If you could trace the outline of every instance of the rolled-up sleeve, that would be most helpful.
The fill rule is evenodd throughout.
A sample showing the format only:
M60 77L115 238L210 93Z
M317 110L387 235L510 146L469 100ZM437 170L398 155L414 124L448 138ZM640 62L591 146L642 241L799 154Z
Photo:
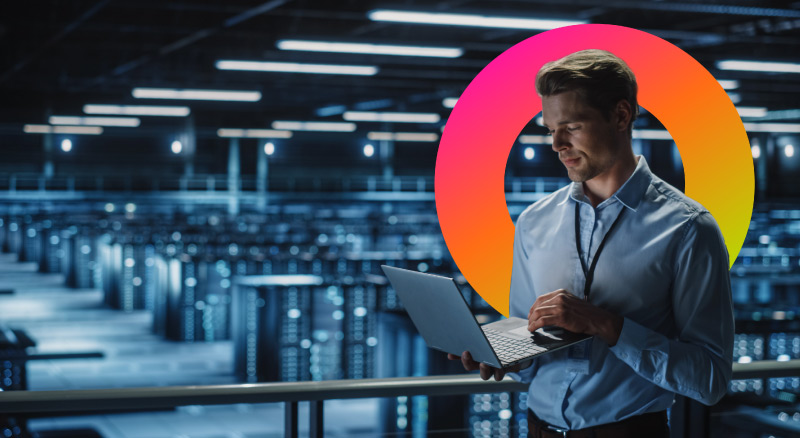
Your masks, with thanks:
M678 330L677 339L672 339L626 317L617 344L610 349L616 357L628 364L637 374L663 388L710 405L719 401L725 394L732 375L732 359L734 324L727 249L717 224L708 212L698 213L693 221L689 222L675 258L675 274L671 297L675 324Z

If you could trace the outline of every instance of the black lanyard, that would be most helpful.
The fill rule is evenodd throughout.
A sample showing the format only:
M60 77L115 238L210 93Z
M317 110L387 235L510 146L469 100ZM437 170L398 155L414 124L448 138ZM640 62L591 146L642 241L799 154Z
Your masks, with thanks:
M594 272L601 252L609 236L623 215L625 208L623 204L622 209L613 223L605 234L595 253L594 257L588 270L585 262L581 254L580 233L580 229L579 225L580 221L579 210L579 203L575 202L575 239L577 252L585 277L584 300L588 301L591 285L593 281Z

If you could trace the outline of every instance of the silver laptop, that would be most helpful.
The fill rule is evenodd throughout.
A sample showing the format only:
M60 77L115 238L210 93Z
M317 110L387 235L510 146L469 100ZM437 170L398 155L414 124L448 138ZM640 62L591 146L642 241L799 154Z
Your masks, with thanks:
M480 326L471 312L455 281L451 278L382 265L383 269L416 327L429 347L435 349L460 356L464 351L469 351L474 360L498 368L504 368L543 354L557 350L588 339L590 335L574 333L557 327L540 329L533 333L528 331L526 319L513 317Z

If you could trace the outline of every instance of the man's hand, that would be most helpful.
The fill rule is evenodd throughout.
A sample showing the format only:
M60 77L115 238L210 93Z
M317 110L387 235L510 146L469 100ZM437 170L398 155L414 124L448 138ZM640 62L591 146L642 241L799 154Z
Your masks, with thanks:
M599 337L611 346L616 344L622 329L624 318L595 306L590 303L575 296L563 289L555 291L539 296L529 311L528 320L528 330L532 332L544 326L557 326L576 333L583 333Z
M533 362L529 361L514 365L510 367L499 369L473 360L471 355L467 350L460 356L448 353L448 360L460 360L467 371L480 370L480 375L483 380L487 380L493 376L496 381L501 381L507 372L519 372L523 367L524 363L526 368Z

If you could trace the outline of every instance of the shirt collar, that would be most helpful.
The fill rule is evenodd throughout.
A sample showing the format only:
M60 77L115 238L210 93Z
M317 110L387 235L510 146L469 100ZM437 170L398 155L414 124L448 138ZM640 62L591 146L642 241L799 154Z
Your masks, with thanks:
M632 174L624 184L608 199L602 202L600 205L606 204L611 199L615 199L634 212L636 211L652 179L652 174L646 161L643 156L637 156L638 160L637 166ZM569 193L569 197L577 202L589 202L583 190L583 186L581 182L572 182Z

